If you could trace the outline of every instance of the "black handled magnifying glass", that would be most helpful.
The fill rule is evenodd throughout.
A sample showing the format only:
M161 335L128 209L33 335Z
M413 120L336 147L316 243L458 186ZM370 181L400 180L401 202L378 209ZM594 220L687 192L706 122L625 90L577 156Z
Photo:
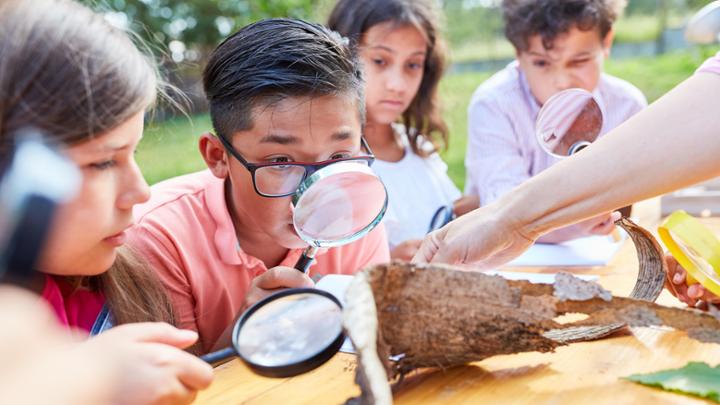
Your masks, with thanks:
M323 364L338 352L344 341L342 326L342 307L337 298L325 291L313 289L288 289L269 296L249 308L237 321L232 332L232 346L200 357L213 365L232 357L237 356L256 373L264 376L283 378L305 373Z
M428 233L432 232L445 226L455 218L454 209L453 205L446 205L438 208L431 219L430 224L428 229Z
M292 201L294 208L293 219L296 232L309 246L295 265L296 269L306 273L318 249L341 246L352 242L364 236L378 225L386 212L388 201L386 189L383 183L367 164L355 162L340 162L323 168L312 174L301 184Z
M31 288L38 279L35 269L49 232L56 209L74 196L80 186L81 174L74 164L66 157L45 142L45 138L41 132L33 129L25 129L14 136L17 140L10 159L4 165L0 182L0 281Z
M536 122L536 133L537 139L542 148L550 155L560 158L567 157L587 147L599 137L603 126L603 113L599 103L591 93L583 89L573 88L556 93L544 104L539 113Z

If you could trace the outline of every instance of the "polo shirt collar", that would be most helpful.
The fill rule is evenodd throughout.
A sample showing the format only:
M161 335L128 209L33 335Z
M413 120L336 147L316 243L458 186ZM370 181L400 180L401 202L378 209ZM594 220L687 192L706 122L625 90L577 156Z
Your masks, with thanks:
M244 252L240 246L234 226L225 197L225 185L226 179L214 178L212 182L208 185L205 196L206 202L209 212L215 223L216 227L214 238L214 244L219 256L223 262L229 265L242 265L248 268L254 268L259 266L266 267L264 263L259 259ZM293 267L301 255L304 249L291 249L285 258L281 261L280 266ZM317 252L316 257L325 253L326 249L321 249Z

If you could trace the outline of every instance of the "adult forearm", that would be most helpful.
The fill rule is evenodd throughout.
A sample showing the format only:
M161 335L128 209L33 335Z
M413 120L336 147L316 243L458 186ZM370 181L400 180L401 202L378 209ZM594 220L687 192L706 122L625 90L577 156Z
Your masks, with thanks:
M702 72L688 79L652 105L606 135L581 153L563 161L523 184L501 200L506 215L511 216L529 236L536 237L553 229L644 199L661 194L720 175L720 76Z

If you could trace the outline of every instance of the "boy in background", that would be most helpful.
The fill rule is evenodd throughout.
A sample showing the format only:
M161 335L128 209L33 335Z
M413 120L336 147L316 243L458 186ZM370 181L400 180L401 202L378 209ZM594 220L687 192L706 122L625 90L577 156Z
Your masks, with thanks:
M603 63L609 55L613 39L612 26L626 4L624 0L504 0L502 4L506 36L516 49L516 60L479 86L473 96L468 109L468 148L466 154L466 194L480 196L480 205L488 205L524 181L536 175L559 160L544 151L536 140L535 123L540 108L552 95L570 88L580 88L592 92L603 108L605 114L602 133L609 131L645 107L647 103L641 91L628 82L602 72ZM608 234L615 228L609 212L540 237L539 242L556 243L584 236Z

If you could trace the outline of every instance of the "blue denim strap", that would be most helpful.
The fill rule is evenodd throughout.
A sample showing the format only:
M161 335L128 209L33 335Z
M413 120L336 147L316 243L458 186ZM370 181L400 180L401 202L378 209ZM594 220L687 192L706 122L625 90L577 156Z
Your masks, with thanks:
M90 336L95 336L113 327L114 325L114 320L111 313L109 308L107 305L103 305L103 307L101 311L93 325L90 331Z

